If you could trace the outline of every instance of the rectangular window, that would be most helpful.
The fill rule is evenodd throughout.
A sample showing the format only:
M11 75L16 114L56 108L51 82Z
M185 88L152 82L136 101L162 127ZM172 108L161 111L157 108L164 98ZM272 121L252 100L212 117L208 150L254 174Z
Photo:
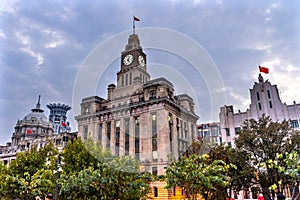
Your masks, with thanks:
M88 136L88 126L85 126L84 129L84 140L87 140Z
M195 125L191 124L191 128L192 140L193 142L195 139L195 137L194 126Z
M226 134L226 136L230 136L230 129L229 128L225 128Z
M239 134L240 130L241 132L241 127L235 127L235 133L236 135Z
M232 147L232 146L231 142L229 142L226 144L230 147Z
M269 99L271 98L270 92L271 91L267 90L267 94Z
M271 109L272 107L272 101L269 101L269 105Z
M98 125L98 140L101 146L102 144L102 123L101 123L99 124Z
M187 138L188 138L188 131L187 124L188 123L184 122L184 137Z
M260 100L260 96L259 92L256 93L257 97L258 102Z
M129 83L131 86L132 82L132 73L130 73L129 76Z
M152 175L156 175L155 176L158 174L157 167L152 167Z
M106 125L107 130L106 128L107 138L106 149L108 149L109 151L110 147L111 135L111 122L107 122Z
M140 131L139 127L140 129L139 122L139 117L135 117L135 156L137 160L139 160L139 156L140 150L139 151L140 146L139 135L140 135Z
M116 121L115 122L115 132L116 136L115 147L115 153L118 157L119 155L120 139L120 120Z
M298 120L291 120L291 127L294 128L298 128L299 127Z
M261 110L262 109L261 104L262 103L258 103L259 110Z
M128 83L128 74L126 74L125 79L125 84L127 87Z
M170 150L172 153L173 147L172 149L173 144L172 146L172 141L173 127L173 120L172 113L169 113L168 119L169 123L169 136Z
M156 114L152 114L152 151L157 151L157 121L156 116L157 118Z
M184 121L180 120L180 124L181 132L181 138L183 138L183 122Z
M130 123L129 118L126 118L125 121L125 155L129 155L129 125Z
M121 84L123 88L124 85L124 75L122 75L121 78Z

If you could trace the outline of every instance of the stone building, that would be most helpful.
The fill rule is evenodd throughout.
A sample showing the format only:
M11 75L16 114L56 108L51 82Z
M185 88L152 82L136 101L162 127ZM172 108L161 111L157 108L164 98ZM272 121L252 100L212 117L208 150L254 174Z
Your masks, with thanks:
M137 34L130 35L125 49L121 54L121 64L120 71L117 72L117 85L113 84L108 85L107 92L107 100L98 96L92 96L82 99L81 106L81 113L75 117L78 123L78 135L85 140L89 137L100 142L105 149L109 149L113 154L121 156L126 155L134 156L141 162L141 168L154 174L164 174L164 167L168 165L171 157L179 158L177 157L185 151L188 146L196 136L196 122L198 117L194 112L194 106L193 99L186 94L174 96L174 85L165 78L158 78L151 81L147 68L147 62L146 55L143 51Z
M31 147L35 146L39 148L43 146L52 141L55 146L59 146L64 147L68 141L77 136L77 133L70 133L70 129L66 130L65 132L61 132L55 135L52 122L48 119L44 113L44 109L41 109L40 100L40 95L38 101L38 102L35 108L32 109L30 113L23 118L23 120L18 120L14 129L14 133L13 133L11 138L11 142L7 142L6 146L0 146L0 160L6 165L16 158L18 152L29 150Z
M277 85L272 85L268 80L264 80L261 74L259 74L258 81L259 82L255 82L253 87L250 91L250 95L251 101L250 107L244 112L239 111L235 114L232 105L228 106L226 105L220 108L220 113L219 113L221 132L223 145L224 144L234 147L234 139L238 134L244 121L247 119L253 119L258 120L264 114L271 117L272 120L275 121L291 120L291 126L294 128L299 129L300 109L300 105L295 102L291 105L286 104L281 101L278 90Z

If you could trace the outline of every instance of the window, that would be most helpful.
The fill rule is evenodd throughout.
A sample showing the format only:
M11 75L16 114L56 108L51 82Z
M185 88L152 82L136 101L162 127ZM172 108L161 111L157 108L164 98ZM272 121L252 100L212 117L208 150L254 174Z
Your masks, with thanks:
M115 122L115 132L116 136L115 140L116 138L115 145L115 153L118 157L119 155L120 139L120 120L116 121Z
M129 155L129 123L130 125L129 121L129 118L126 118L125 121L125 155Z
M272 101L269 101L269 105L271 109L272 107Z
M149 99L155 99L156 97L156 92L157 91L154 90L150 91L150 95Z
M192 137L192 141L194 141L195 137L194 126L195 125L191 124L191 131Z
M260 100L260 96L259 92L256 93L257 98L258 102Z
M85 126L84 129L84 140L87 140L88 134L88 126Z
M173 128L173 122L172 113L169 113L168 119L169 123L169 137L170 149L171 153L173 148L172 147L172 138L173 130L172 132Z
M229 128L225 128L226 134L226 136L230 136L230 129Z
M156 114L152 114L152 150L153 152L157 151L157 121L156 116L157 118Z
M262 103L258 103L259 110L261 110L262 109L261 104Z
M181 138L183 138L183 122L184 121L180 120L180 124L181 132Z
M157 169L157 167L152 167L152 174L156 176L158 172Z
M235 133L236 135L239 134L240 130L241 132L241 127L235 127Z
M123 88L124 85L124 76L122 74L121 79L121 84Z
M129 83L131 86L132 82L132 73L130 73L129 76Z
M140 129L139 124L139 117L135 117L135 156L138 161L139 159L139 149L140 145L139 136L140 132L139 127Z
M299 127L298 120L291 120L291 127L294 128L298 128Z
M128 83L128 74L126 74L125 79L125 84L127 87Z
M101 123L99 124L98 125L98 140L101 146L102 144L102 123Z
M184 137L187 138L188 138L188 131L187 124L188 123L184 122Z
M231 142L229 142L226 144L230 147L232 147L232 146Z
M106 149L110 149L110 145L111 135L111 122L107 122L106 126L107 130L106 129L107 137Z
M267 94L269 99L271 98L270 92L271 91L267 90Z

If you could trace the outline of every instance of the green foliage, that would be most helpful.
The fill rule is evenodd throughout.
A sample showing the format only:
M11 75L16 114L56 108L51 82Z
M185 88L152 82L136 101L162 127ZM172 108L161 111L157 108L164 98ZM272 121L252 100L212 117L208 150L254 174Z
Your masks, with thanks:
M149 191L149 184L153 179L150 173L142 173L139 169L139 164L134 158L126 156L122 157L113 156L110 152L103 150L101 146L90 140L83 143L80 139L76 139L69 143L61 154L63 157L63 170L60 178L58 182L60 190L59 199L140 199L146 196ZM50 144L37 150L34 146L30 151L23 152L18 154L16 160L12 162L8 168L4 167L2 163L0 165L0 199L13 199L17 198L26 199L32 199L38 194L44 194L48 192L55 193L57 163L58 161L58 150L54 148L52 142Z
M1 194L5 197L13 198L32 199L38 194L47 193L45 192L53 191L55 186L55 178L52 172L52 168L50 166L46 166L46 158L48 153L51 152L55 155L56 151L51 142L50 144L37 150L36 146L32 148L28 151L22 152L17 154L16 160L12 161L9 167L6 169L4 174L1 175L5 177L4 178L1 188Z
M220 187L226 187L228 183L227 175L226 174L229 167L224 161L219 160L215 160L209 164L209 155L205 154L201 156L193 154L188 157L183 157L179 160L174 162L167 168L166 172L167 184L167 188L178 186L182 187L186 190L190 197L194 199L199 194L200 194L207 199L211 199L212 194Z
M273 197L275 193L274 191L275 187L279 192L288 185L292 185L295 180L287 172L288 166L287 156L295 151L300 152L300 136L299 131L291 129L289 121L278 122L274 122L268 117L264 116L257 121L253 119L244 121L243 128L235 142L237 148L241 150L241 152L249 156L247 160L251 165L252 169L256 171L256 175L255 184L259 184L263 190L264 195L266 200L270 198L269 189L273 190Z
M64 170L60 180L61 191L59 195L66 199L139 199L146 196L149 191L149 185L148 183L152 181L152 177L150 173L141 173L139 170L139 163L133 158L127 156L119 157L114 156L109 152L103 150L101 146L89 139L83 143L78 140L76 140L68 144L63 153L65 163Z
M220 195L214 199L220 199L220 197L224 198L224 196L227 196L227 189L239 191L243 188L250 188L252 179L255 178L254 174L254 170L253 168L249 166L248 157L248 155L239 151L239 149L235 149L228 146L218 145L213 148L209 153L211 161L216 160L221 160L227 163L231 166L228 170L227 174L229 178L229 183L228 188L219 188L219 190L213 195Z

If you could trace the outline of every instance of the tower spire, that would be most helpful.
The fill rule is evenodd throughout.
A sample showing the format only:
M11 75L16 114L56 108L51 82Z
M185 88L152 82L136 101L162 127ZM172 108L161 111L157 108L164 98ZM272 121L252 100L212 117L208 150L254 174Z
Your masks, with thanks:
M35 112L41 112L39 113L45 112L40 108L41 106L40 105L40 101L41 95L39 95L38 98L38 103L36 104L36 108L35 108L30 111Z

